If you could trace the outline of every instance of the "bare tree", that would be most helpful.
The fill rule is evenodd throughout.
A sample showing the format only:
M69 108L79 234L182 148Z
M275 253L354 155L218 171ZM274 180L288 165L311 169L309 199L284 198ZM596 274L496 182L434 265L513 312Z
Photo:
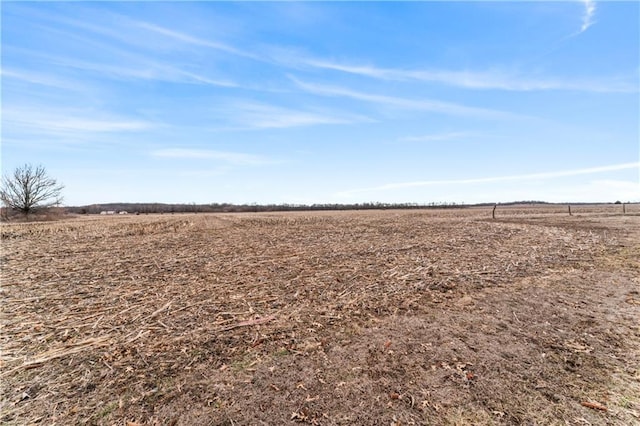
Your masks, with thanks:
M26 215L33 212L38 209L51 207L60 204L63 200L61 193L64 186L60 184L54 179L48 176L44 167L40 164L34 168L30 163L16 168L11 176L4 176L2 180L2 186L0 189L0 199L6 207L20 212Z

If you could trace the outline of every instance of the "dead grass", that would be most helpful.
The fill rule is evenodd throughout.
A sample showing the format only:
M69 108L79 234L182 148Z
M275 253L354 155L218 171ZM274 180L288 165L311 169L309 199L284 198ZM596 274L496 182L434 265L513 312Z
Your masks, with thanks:
M627 205L627 212L585 207L572 208L571 218L561 209L522 208L498 209L498 220L490 221L490 209L415 211L130 216L2 226L1 421L7 424L123 424L127 421L149 424L548 424L632 424L640 422L640 330L639 255L640 218ZM605 406L607 411L586 407L585 402Z

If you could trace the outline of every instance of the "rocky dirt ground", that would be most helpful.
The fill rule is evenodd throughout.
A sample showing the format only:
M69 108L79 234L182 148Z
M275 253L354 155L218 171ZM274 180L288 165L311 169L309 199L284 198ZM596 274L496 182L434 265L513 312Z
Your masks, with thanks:
M3 424L192 425L290 424L347 425L410 425L523 424L640 425L640 207L628 206L624 216L618 206L574 207L571 217L563 207L544 207L500 209L494 221L489 209L250 214L173 215L78 218L51 223L2 224L0 420Z

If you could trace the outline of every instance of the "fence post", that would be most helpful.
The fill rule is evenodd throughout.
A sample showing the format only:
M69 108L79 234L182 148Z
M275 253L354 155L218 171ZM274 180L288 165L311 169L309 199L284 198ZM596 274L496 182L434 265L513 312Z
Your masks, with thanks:
M572 216L571 207L571 205L568 205L568 212L569 216Z
M497 204L495 204L492 211L492 219L495 219L495 213L497 206Z

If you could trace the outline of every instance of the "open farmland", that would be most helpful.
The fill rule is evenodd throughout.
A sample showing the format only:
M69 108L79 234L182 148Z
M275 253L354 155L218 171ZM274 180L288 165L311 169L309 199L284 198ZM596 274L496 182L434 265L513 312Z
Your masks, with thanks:
M603 424L620 425L640 424L640 207L636 204L623 215L620 206L575 207L571 217L563 206L499 208L493 221L490 208L399 211L129 216L79 218L54 223L2 224L1 424L199 425L288 424Z

